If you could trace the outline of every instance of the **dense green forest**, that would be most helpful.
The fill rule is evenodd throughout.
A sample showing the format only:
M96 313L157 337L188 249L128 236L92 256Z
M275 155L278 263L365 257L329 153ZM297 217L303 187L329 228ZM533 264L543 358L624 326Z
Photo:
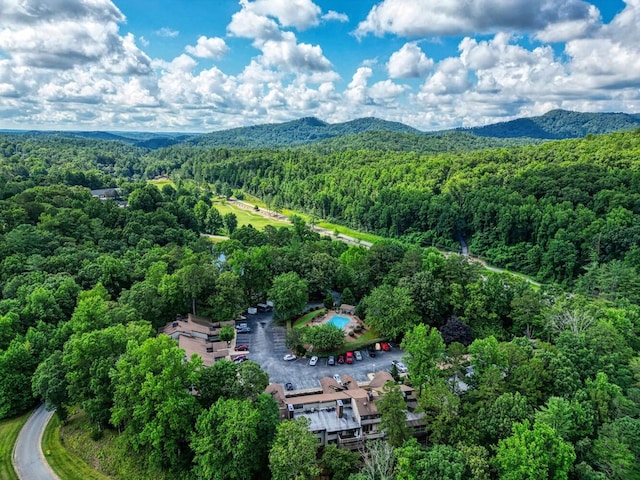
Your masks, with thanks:
M152 151L117 142L36 136L0 136L0 419L16 415L43 399L63 417L81 410L88 419L88 436L115 437L129 461L106 473L115 478L295 479L292 467L306 466L301 478L314 478L320 470L332 479L377 479L385 467L389 478L506 479L640 479L640 306L638 232L640 207L639 132L631 132L519 148L434 154L355 150L321 153L310 148L287 150L236 150L178 146ZM293 277L312 299L322 299L330 289L353 297L365 322L385 337L401 341L409 371L408 380L419 393L419 405L429 420L426 446L417 443L398 430L386 444L370 444L364 458L331 448L321 451L298 422L279 423L275 401L262 393L269 379L256 363L217 362L209 369L188 361L169 337L155 336L157 327L191 309L218 320L231 319ZM220 218L211 199L233 188L256 194L272 205L289 206L392 237L367 249L320 238L295 217L291 227L257 229ZM457 235L494 262L534 275L550 284L538 289L516 276L489 272L457 255L445 256L430 246L437 243L457 248ZM87 188L119 185L129 207L93 198ZM144 180L164 172L177 181L159 189ZM230 239L214 245L199 233L230 233ZM389 389L386 423L393 424L393 388ZM459 389L455 377L466 380L469 390Z
M146 168L146 174L170 173L214 184L227 184L265 199L268 203L297 209L355 228L428 246L440 244L456 250L458 236L465 238L472 252L495 264L531 275L545 282L576 283L584 293L628 298L637 303L637 282L640 198L640 176L638 160L640 133L636 131L525 147L421 155L411 152L351 150L329 153L308 149L282 150L204 150L178 146L154 152ZM614 286L609 281L613 276L617 279Z

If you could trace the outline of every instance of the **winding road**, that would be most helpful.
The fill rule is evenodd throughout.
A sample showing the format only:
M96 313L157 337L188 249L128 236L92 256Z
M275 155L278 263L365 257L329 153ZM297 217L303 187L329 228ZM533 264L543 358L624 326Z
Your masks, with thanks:
M54 412L45 410L44 404L41 404L28 419L18 436L13 452L13 464L18 476L22 480L60 480L58 476L52 471L44 457L41 446L42 435L47 424Z

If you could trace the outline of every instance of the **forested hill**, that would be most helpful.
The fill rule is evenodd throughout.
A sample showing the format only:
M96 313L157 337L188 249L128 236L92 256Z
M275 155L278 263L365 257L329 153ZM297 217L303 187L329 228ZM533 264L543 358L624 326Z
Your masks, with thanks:
M457 249L456 236L462 233L475 254L484 255L492 263L535 276L542 280L573 283L589 266L592 283L584 288L595 291L599 278L604 279L610 272L601 266L611 264L626 270L624 274L634 279L636 246L640 243L640 130L581 139L547 142L537 146L424 154L405 152L361 150L317 152L312 149L254 150L203 149L179 146L155 152L145 169L149 176L167 173L217 184L226 184L278 204L384 236L403 237L425 245L435 243ZM629 293L640 301L634 286Z
M120 141L134 146L155 150L179 144L209 148L231 148L235 149L276 148L311 145L320 152L342 151L347 150L410 151L418 153L427 153L463 150L472 150L539 143L546 140L576 138L581 138L589 134L602 134L634 129L640 127L640 114L608 113L584 113L559 110L553 110L541 116L526 118L479 127L465 128L434 132L424 132L404 124L371 117L333 124L311 117L281 123L256 125L200 134L137 132L79 131L0 131L14 135L41 136Z
M585 113L561 110L553 110L541 116L517 119L509 122L502 122L481 127L470 128L461 130L483 137L514 138L560 139L575 138L580 138L590 134L602 134L634 129L640 127L640 114L610 113Z
M303 147L321 153L360 150L399 152L411 152L422 154L443 152L466 151L537 144L543 140L528 138L498 138L484 137L461 131L450 131L427 134L422 133L418 134L401 132L379 131L368 131L360 133L340 136L323 140Z
M372 131L397 132L418 134L422 132L401 123L387 121L375 118L363 118L343 123L330 124L313 117L309 117L283 123L258 125L208 133L188 140L186 144L211 147L246 148L267 148L305 144L319 141L330 138Z

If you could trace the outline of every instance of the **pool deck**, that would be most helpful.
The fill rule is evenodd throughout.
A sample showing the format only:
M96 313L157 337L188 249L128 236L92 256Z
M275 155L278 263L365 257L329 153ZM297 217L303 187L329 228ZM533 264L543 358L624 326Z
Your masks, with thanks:
M333 317L337 316L349 319L349 322L341 329L347 334L360 324L361 324L361 320L357 316L338 312L334 310L332 310L319 317L313 320L309 324L309 326L316 326L325 324L329 322Z

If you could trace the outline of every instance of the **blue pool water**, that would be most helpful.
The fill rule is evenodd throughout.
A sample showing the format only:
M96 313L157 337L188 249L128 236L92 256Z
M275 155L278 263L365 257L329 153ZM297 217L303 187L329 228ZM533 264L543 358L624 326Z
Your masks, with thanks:
M341 329L342 329L349 323L350 319L346 317L336 315L336 316L332 317L328 322Z

